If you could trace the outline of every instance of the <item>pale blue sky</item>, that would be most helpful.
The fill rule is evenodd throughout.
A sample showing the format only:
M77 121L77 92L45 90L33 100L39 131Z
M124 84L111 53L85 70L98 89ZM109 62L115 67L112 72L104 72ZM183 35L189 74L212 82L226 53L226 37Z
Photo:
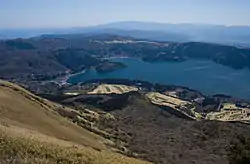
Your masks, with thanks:
M250 0L0 0L0 28L40 27L75 27L93 25L119 21L133 21L131 20L140 21L160 22L173 23L200 23L213 24L236 25L250 25Z

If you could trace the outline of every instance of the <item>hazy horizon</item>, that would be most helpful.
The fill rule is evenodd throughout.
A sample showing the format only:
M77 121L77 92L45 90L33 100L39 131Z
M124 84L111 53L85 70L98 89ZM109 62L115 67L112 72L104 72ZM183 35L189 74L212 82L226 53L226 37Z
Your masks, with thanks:
M250 19L248 18L250 14L250 1L248 0L198 0L153 0L155 1L139 0L135 1L131 0L124 1L110 0L102 1L94 0L90 1L74 0L71 1L67 0L36 0L32 1L28 0L1 0L0 5L0 28L56 28L60 28L83 27L103 24L115 22L134 21L179 24L187 23L196 24L204 24L234 26L250 26Z
M57 29L62 29L78 28L93 27L105 25L117 23L129 23L133 22L138 23L146 23L159 24L168 25L166 24L179 25L189 25L187 24L194 25L206 25L217 26L234 27L249 27L250 29L250 25L231 25L219 24L197 23L184 23L186 22L180 23L162 22L144 21L140 21L128 20L126 21L122 21L106 22L99 24L88 25L78 26L73 26L57 27L0 27L1 30L5 30L3 29L10 30L16 30L21 29L19 30L26 29L49 29L47 30L52 29L50 30Z

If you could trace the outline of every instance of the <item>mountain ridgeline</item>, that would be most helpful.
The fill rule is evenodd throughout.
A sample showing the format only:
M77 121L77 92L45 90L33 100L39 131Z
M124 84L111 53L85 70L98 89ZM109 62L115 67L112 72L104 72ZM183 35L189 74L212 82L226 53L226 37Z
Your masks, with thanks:
M58 35L44 36L27 39L19 39L3 41L0 42L0 55L1 59L0 64L0 77L7 79L16 78L51 79L63 75L67 72L76 73L89 68L105 68L105 71L101 70L99 72L108 72L106 71L122 68L120 63L111 63L105 59L112 57L135 57L148 62L168 61L175 62L179 62L190 59L197 60L211 60L217 63L237 69L250 68L250 49L244 49L225 45L194 42L179 43L173 42L158 42L131 38L108 34L96 35L74 34L76 35Z
M185 42L203 42L224 44L231 45L236 45L245 47L249 47L250 41L250 32L249 34L250 28L249 26L230 26L220 25L198 24L192 24L188 23L176 24L161 23L151 22L125 21L123 22L116 22L94 26L72 28L50 29L0 29L0 39L11 39L20 37L25 38L33 37L44 34L77 34L85 34L83 35L93 34L97 35L102 34L109 34L118 35L126 37L128 36L141 39L160 41Z

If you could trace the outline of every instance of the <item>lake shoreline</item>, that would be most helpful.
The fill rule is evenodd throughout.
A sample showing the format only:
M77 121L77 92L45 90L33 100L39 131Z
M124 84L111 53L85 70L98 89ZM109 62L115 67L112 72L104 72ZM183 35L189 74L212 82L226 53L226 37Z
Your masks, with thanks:
M74 74L67 78L67 83L79 83L90 80L97 79L129 79L133 80L140 79L138 80L148 81L152 83L167 84L171 84L179 86L185 86L202 92L207 95L213 95L217 94L232 95L233 97L237 97L245 99L250 99L250 91L246 90L250 81L250 70L246 69L240 70L235 70L229 67L224 66L210 61L204 60L189 60L182 62L172 63L174 62L161 62L151 63L145 62L136 58L115 58L110 61L118 62L122 62L127 66L126 68L113 71L102 74L98 74L95 70L86 70L82 73Z

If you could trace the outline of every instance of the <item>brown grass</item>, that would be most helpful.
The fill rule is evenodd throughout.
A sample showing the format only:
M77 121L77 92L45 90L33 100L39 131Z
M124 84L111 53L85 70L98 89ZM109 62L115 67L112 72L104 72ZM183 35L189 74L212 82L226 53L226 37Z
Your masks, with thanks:
M37 102L10 88L0 86L0 119L10 125L21 127L28 129L37 131L43 134L55 137L60 139L67 140L88 146L91 146L99 149L103 149L104 147L100 142L102 138L72 123L58 115L52 110L47 108L46 104L42 104ZM50 105L56 107L58 105L50 103Z
M12 163L25 164L34 164L32 163L41 164L102 164L117 164L115 163L124 164L136 164L147 163L134 159L130 158L104 150L103 151L99 150L100 151L87 147L83 147L79 145L75 145L69 142L46 136L33 132L32 135L20 135L23 137L18 136L20 131L13 130L12 127L3 128L3 126L0 126L0 160L1 164L8 164ZM46 142L41 140L46 139Z
M73 110L51 102L36 96L24 89L11 83L0 80L0 163L18 163L22 164L41 163L62 163L60 164L69 163L86 163L90 164L115 163L145 163L140 161L123 156L110 151L104 146L105 139L79 126L60 116L57 112L59 107L66 110Z

